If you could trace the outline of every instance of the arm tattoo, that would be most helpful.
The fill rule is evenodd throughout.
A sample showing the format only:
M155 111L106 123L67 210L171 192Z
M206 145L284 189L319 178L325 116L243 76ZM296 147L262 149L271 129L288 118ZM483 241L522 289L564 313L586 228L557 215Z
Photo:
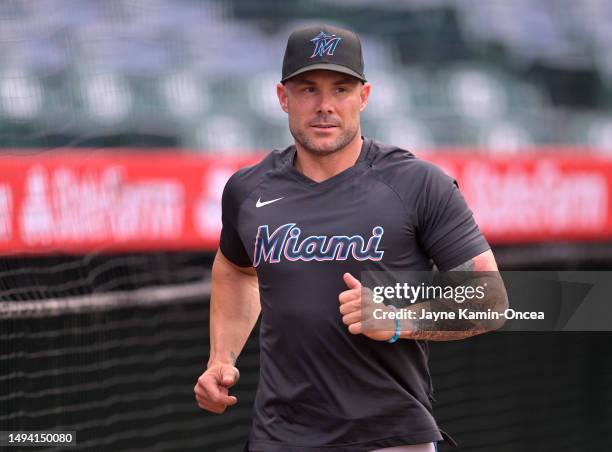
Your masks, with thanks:
M237 360L237 356L234 352L230 352L230 356L232 363L232 365L235 365Z
M410 338L420 340L442 341L459 340L497 329L501 326L499 320L474 320L461 317L459 311L467 309L465 305L459 304L454 299L434 299L415 304L417 311L423 310L433 314L454 312L454 318L437 317L437 321L430 317L425 319L411 320L414 330ZM475 257L444 274L453 284L467 286L476 286L483 285L487 287L487 295L478 306L476 310L486 312L488 308L493 311L502 312L507 308L507 296L502 278L497 271L479 271L478 264Z

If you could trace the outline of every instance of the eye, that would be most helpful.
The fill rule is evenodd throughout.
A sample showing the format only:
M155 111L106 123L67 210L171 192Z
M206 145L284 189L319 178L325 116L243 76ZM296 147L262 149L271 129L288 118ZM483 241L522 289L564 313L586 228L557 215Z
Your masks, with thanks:
M339 86L336 88L336 92L341 93L343 93L347 91L345 87L341 86Z
M315 92L315 88L311 86L310 86L303 88L303 90L301 91L308 93L313 93Z

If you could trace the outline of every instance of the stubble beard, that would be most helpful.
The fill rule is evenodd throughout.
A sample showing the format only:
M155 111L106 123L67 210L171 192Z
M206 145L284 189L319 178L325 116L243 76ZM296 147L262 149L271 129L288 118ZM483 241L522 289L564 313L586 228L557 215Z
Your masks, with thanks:
M354 140L358 132L358 127L345 129L335 141L329 145L325 146L318 146L306 133L291 126L291 124L289 125L290 131L296 142L300 144L303 149L310 154L321 157L322 156L327 156L335 153L343 149Z

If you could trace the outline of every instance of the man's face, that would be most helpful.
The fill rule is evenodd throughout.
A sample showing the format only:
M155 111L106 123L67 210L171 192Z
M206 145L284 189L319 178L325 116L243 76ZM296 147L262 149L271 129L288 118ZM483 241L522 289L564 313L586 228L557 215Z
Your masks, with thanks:
M360 112L365 109L371 88L369 83L362 84L360 80L352 76L333 71L323 70L313 70L298 75L287 81L285 85L278 83L277 88L277 93L281 107L288 114L290 131L295 139L306 151L320 156L332 154L344 148L356 138L360 132Z

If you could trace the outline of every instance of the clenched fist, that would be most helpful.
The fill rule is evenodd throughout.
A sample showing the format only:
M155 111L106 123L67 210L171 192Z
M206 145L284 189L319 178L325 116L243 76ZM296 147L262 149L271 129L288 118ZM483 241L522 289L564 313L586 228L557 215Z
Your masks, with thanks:
M237 368L228 364L214 364L209 367L198 379L197 383L194 388L195 397L200 408L215 413L220 414L224 412L228 406L236 405L237 401L237 397L229 395L228 390L238 382L240 375Z

